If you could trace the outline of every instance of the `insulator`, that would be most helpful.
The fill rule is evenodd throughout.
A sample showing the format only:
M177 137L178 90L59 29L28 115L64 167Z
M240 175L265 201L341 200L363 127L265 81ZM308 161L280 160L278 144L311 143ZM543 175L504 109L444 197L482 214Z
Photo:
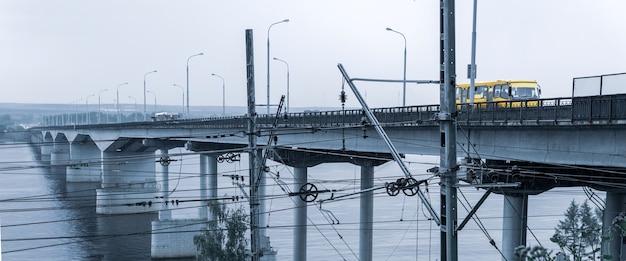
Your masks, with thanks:
M339 98L341 102L341 103L345 103L347 100L347 93L346 95L345 91L342 90L339 96Z

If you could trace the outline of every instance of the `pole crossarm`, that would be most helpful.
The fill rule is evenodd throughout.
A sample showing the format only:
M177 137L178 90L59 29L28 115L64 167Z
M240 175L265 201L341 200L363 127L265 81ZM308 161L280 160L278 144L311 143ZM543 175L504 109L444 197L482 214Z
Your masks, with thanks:
M385 142L387 146L390 150L393 157L405 175L407 179L413 177L407 167L402 160L401 156L380 124L378 120L372 112L352 81L353 81L347 74L342 64L338 64L338 67L344 78L355 95L357 99L362 106L363 110L369 121L373 126L381 137ZM419 187L418 186L417 192L420 199L424 204L433 218L437 225L441 225L441 221L439 217L432 206Z
M441 82L437 80L402 80L382 79L362 78L352 78L351 81L360 81L379 82L404 82L420 84L438 84Z

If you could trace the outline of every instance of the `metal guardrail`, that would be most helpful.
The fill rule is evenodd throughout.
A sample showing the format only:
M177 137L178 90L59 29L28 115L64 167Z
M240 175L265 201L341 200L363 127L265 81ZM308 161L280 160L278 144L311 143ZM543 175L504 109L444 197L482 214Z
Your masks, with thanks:
M565 124L626 124L626 94L613 95L544 99L537 100L476 103L473 107L468 104L457 105L457 122L462 125L512 125ZM149 122L133 122L114 124L77 125L40 127L32 128L36 130L51 128L56 129L110 129L165 128L192 129L201 128L247 128L247 116L241 116L204 118ZM279 126L288 128L361 126L363 114L361 108L344 110L305 112L300 112L284 114ZM434 126L439 125L434 115L439 112L439 105L425 105L419 106L380 108L372 110L382 125L391 126ZM274 115L264 115L257 116L257 123L261 128L272 126L274 119Z

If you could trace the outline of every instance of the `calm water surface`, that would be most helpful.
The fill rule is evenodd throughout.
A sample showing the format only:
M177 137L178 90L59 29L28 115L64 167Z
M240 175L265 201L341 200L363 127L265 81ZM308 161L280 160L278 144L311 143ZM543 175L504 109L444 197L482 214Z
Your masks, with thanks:
M158 218L156 214L112 215L95 215L95 189L100 185L93 183L66 183L64 175L54 168L19 168L43 165L35 160L37 155L27 145L11 144L0 144L0 178L0 213L3 260L150 260L150 222ZM338 200L327 200L321 205L312 203L308 209L308 260L358 260L359 208L358 192L360 169L354 165L334 163L319 165L309 169L309 181L321 189L336 190L335 196L355 194ZM374 260L439 260L439 229L433 222L428 220L428 213L416 197L388 196L383 189L375 191L374 239ZM461 260L500 260L500 253L488 243L491 236L501 248L503 196L492 194L476 214L486 229L487 235L472 221L459 233L459 255ZM581 188L560 188L529 198L529 226L528 241L530 245L542 244L554 250L558 247L548 240L571 200L584 201L585 197ZM288 196L274 179L268 179L266 191L268 195L268 232L272 245L278 252L277 260L292 260L293 201L300 199ZM183 156L174 156L178 160L170 165L170 186L172 199L199 199L198 155ZM241 175L247 177L247 159L244 155L240 162L219 164L219 195L244 197L240 189L230 178L220 175ZM425 170L438 163L437 157L409 156L406 160L412 173L420 178L428 178ZM375 186L380 186L403 175L393 161L375 168ZM273 177L279 176L280 183L288 184L288 191L292 190L293 170L271 161ZM179 204L173 211L173 218L197 218L200 203ZM464 187L459 193L459 199L465 202L464 195L473 206L485 191ZM434 178L427 193L435 209L439 211L439 189ZM248 206L245 200L228 204L233 207ZM466 216L466 212L459 203L459 222ZM318 199L330 199L331 193L320 193ZM186 152L174 149L170 154Z

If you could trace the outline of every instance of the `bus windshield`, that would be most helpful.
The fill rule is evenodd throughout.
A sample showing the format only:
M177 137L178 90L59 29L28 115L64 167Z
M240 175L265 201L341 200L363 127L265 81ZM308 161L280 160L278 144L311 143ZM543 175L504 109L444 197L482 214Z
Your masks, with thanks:
M539 97L538 88L536 87L513 87L511 91L511 95L513 99L538 99Z

